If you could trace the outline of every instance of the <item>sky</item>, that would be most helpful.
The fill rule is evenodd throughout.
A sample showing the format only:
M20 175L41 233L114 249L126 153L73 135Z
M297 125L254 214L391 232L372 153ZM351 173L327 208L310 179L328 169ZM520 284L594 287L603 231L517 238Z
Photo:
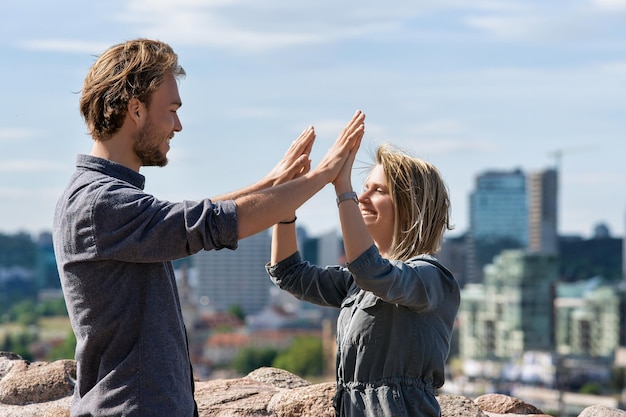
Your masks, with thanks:
M84 77L98 55L114 44L141 37L158 39L173 46L187 75L180 83L182 131L172 140L168 167L140 169L146 177L146 191L166 200L177 201L212 197L252 184L271 170L293 140L311 124L318 134L311 157L314 167L358 108L366 114L366 133L355 164L354 187L359 190L377 144L393 143L439 167L451 193L453 235L463 234L469 227L468 199L479 173L519 169L528 173L554 167L559 169L559 233L589 237L598 223L605 223L613 236L623 237L626 224L626 0L558 0L552 1L466 0L342 0L115 0L86 2L81 0L22 0L0 4L0 233L38 233L51 230L54 206L75 166L76 154L90 152L92 143L77 106ZM298 223L314 236L338 230L339 222L331 184L298 209Z

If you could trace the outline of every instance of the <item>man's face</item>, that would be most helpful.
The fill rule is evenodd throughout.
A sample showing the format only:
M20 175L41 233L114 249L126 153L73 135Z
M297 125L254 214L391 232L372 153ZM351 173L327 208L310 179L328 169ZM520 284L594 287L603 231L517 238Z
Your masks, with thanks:
M166 165L168 161L167 154L170 148L169 142L173 138L174 133L182 130L182 126L178 117L177 111L182 104L179 94L176 80L172 74L166 76L164 81L153 94L150 104L147 108L147 114L146 119L142 127L138 133L133 146L133 150L141 162L141 166L157 166L161 167Z

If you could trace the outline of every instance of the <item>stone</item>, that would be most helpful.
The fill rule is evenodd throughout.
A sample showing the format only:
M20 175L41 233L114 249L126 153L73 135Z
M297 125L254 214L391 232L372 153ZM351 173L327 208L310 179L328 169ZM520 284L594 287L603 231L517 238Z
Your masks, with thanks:
M68 408L64 408L55 406L53 406L48 409L42 414L42 417L70 417L70 413Z
M32 363L21 360L16 360L12 367L0 381L0 403L14 405L22 405L46 402L66 397L72 394L76 377L76 363L72 360L59 360L51 363L37 362Z
M600 405L593 405L595 406L590 406L584 409L579 415L579 417L626 417L626 411L615 409Z
M246 377L259 382L264 382L278 388L292 389L293 388L302 387L311 385L309 382L298 376L290 372L281 369L268 367L263 367L249 373Z
M280 390L264 382L259 382L249 378L239 378L237 379L224 379L208 381L202 381L196 382L195 398L198 405L199 415L203 417L226 417L233 416L267 417L272 415L267 410L267 405L273 396Z
M267 408L271 416L282 417L334 417L333 399L336 391L336 382L327 382L312 385L297 387L292 389L280 391L272 397Z
M468 398L463 396L453 395L438 395L437 399L440 405L441 411L441 417L487 417L475 402Z
M333 401L336 385L334 381L313 384L285 370L265 367L256 370L241 378L196 381L195 395L200 417L334 417ZM62 360L49 363L43 362L30 363L19 356L8 352L0 352L0 417L69 417L69 411L76 373L76 363L72 360ZM437 395L443 417L549 417L534 406L516 398L500 394L485 394L473 400L463 395ZM595 405L585 409L578 417L626 417L626 411Z
M2 379L12 368L18 361L25 362L22 357L12 352L0 351L0 379Z
M474 401L482 410L493 413L504 414L519 414L523 415L536 414L545 414L536 407L525 402L517 398L502 394L485 394L476 398Z

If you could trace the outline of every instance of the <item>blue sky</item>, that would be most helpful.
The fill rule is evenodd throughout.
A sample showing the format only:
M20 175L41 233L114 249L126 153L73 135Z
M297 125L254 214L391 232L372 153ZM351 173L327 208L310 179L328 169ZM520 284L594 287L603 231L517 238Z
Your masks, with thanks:
M0 94L0 233L49 231L54 205L74 168L75 154L89 152L92 144L77 108L83 78L96 56L112 45L139 36L159 39L173 45L188 76L180 83L182 131L174 138L168 167L141 169L147 177L146 191L172 201L210 197L253 183L272 168L294 138L310 124L316 127L317 139L312 156L315 165L357 108L367 113L366 134L356 165L370 163L373 148L382 141L395 143L439 166L451 191L455 235L468 230L468 199L477 175L488 170L522 169L527 172L545 169L560 161L560 233L589 236L596 223L605 222L616 237L624 235L626 207L626 0L511 1L505 0L352 1L201 0L19 1L0 4ZM328 186L298 210L299 223L315 235L339 228L332 186ZM360 188L363 177L355 173L354 188Z

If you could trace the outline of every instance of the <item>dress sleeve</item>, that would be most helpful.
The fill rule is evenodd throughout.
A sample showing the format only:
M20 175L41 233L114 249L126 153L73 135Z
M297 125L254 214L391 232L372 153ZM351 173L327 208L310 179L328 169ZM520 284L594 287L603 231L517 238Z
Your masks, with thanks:
M385 259L380 254L377 248L373 245L352 262L348 264L348 269L352 273L356 285L365 290L370 291L386 302L406 306L422 311L429 311L437 308L448 296L450 292L459 292L458 284L450 272L433 259L428 260L417 257L405 262Z
M302 260L299 251L274 265L266 265L266 269L273 283L280 288L292 294L298 299L323 306L340 307L353 282L352 276L346 268L339 266L333 266L321 267Z

